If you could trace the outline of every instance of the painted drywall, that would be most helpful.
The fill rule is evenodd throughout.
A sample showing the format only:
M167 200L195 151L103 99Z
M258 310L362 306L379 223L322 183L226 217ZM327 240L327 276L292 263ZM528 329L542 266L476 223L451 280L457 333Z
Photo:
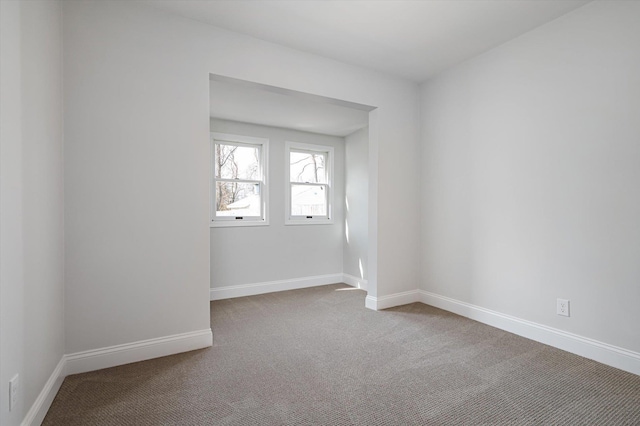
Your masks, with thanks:
M211 288L276 281L331 274L342 274L342 260L343 246L342 242L344 215L343 211L344 187L344 138L217 119L211 119L211 131L236 135L265 138L269 140L268 178L269 198L269 226L217 227L210 229L211 255ZM334 220L332 224L320 225L285 225L285 145L287 141L334 147L334 175L332 183Z
M344 239L343 272L362 280L368 280L368 189L369 185L368 174L368 147L369 137L368 128L364 128L349 135L345 138L345 229Z
M62 78L62 34L61 7L58 1L43 1L22 2L22 55L23 191L24 288L24 374L22 391L26 410L32 405L64 354L64 276L63 199Z
M186 58L176 62L171 41L165 44L163 38L181 39L165 27L166 37L160 36L154 22L146 22L145 14L131 14L117 3L65 3L64 48L65 141L65 310L66 352L70 353L209 328L208 301L209 271L208 207L208 117L202 117L200 109L208 110L208 75L203 75L201 83L193 74Z
M640 312L636 305L640 297L640 187L640 120L640 25L640 2L594 2L443 74L422 86L422 123L423 127L422 257L424 290L635 351L640 351ZM556 315L556 298L570 299L571 318Z
M1 278L0 297L1 309L0 348L1 390L0 423L7 426L20 424L62 357L64 341L63 318L63 255L62 116L61 7L58 1L34 1L30 2L0 2L2 22L1 47L1 104L0 109L1 131L0 166L1 244ZM9 380L19 373L18 404L9 412Z
M22 202L22 108L21 65L21 3L0 1L0 184L0 403L0 424L8 426L19 425L23 417L23 398L19 398L17 407L9 412L9 380L16 374L24 375L23 362L24 337L23 326L24 288L23 269Z
M377 107L370 115L371 157L370 180L377 184L370 188L369 243L378 250L369 254L369 261L377 257L377 268L369 271L370 294L388 294L415 289L418 281L419 215L418 180L407 183L406 174L418 174L419 98L416 84L237 34L131 2L102 1L98 2L64 2L65 188L65 277L66 349L68 353L209 328L210 234L208 223L209 191L209 73L222 75ZM397 221L395 205L404 205L407 213L403 221Z
M251 86L222 81L216 81L212 79L210 83L211 102L210 111L211 117L233 121L245 122L273 127L287 128L307 132L344 137L367 125L369 112L327 102L320 102L302 97L283 93L278 93Z

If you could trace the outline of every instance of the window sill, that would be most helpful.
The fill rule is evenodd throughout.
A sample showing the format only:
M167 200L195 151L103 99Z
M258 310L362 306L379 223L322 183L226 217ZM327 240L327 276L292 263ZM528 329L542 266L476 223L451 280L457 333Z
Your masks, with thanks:
M269 222L267 220L253 221L243 221L237 220L239 221L211 221L209 226L212 228L240 227L268 226Z
M305 225L330 225L334 224L334 219L285 219L285 226L294 225L292 226Z

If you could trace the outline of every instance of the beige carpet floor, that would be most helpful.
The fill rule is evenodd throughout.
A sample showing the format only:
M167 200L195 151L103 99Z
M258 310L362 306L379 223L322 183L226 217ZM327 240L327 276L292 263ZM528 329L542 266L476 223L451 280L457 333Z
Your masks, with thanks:
M412 304L380 312L364 309L365 293L340 284L212 302L210 313L215 345L211 348L67 377L45 418L44 425L540 425L640 425L640 376L630 374L423 304Z

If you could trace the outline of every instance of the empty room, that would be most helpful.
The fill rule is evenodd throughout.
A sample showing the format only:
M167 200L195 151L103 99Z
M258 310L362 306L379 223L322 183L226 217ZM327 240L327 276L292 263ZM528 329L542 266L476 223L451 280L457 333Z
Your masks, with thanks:
M437 425L640 424L640 210L640 1L593 0L255 1L163 0L0 0L0 425Z

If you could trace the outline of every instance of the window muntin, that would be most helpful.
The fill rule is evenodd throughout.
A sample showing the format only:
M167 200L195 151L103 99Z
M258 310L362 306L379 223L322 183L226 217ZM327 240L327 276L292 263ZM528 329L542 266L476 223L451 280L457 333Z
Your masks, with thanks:
M264 139L213 133L212 138L212 165L213 177L211 199L211 226L236 226L267 225L267 220L266 153L268 141Z
M286 147L287 175L287 207L285 224L332 223L331 206L331 187L333 147L303 144L291 142L287 142Z

